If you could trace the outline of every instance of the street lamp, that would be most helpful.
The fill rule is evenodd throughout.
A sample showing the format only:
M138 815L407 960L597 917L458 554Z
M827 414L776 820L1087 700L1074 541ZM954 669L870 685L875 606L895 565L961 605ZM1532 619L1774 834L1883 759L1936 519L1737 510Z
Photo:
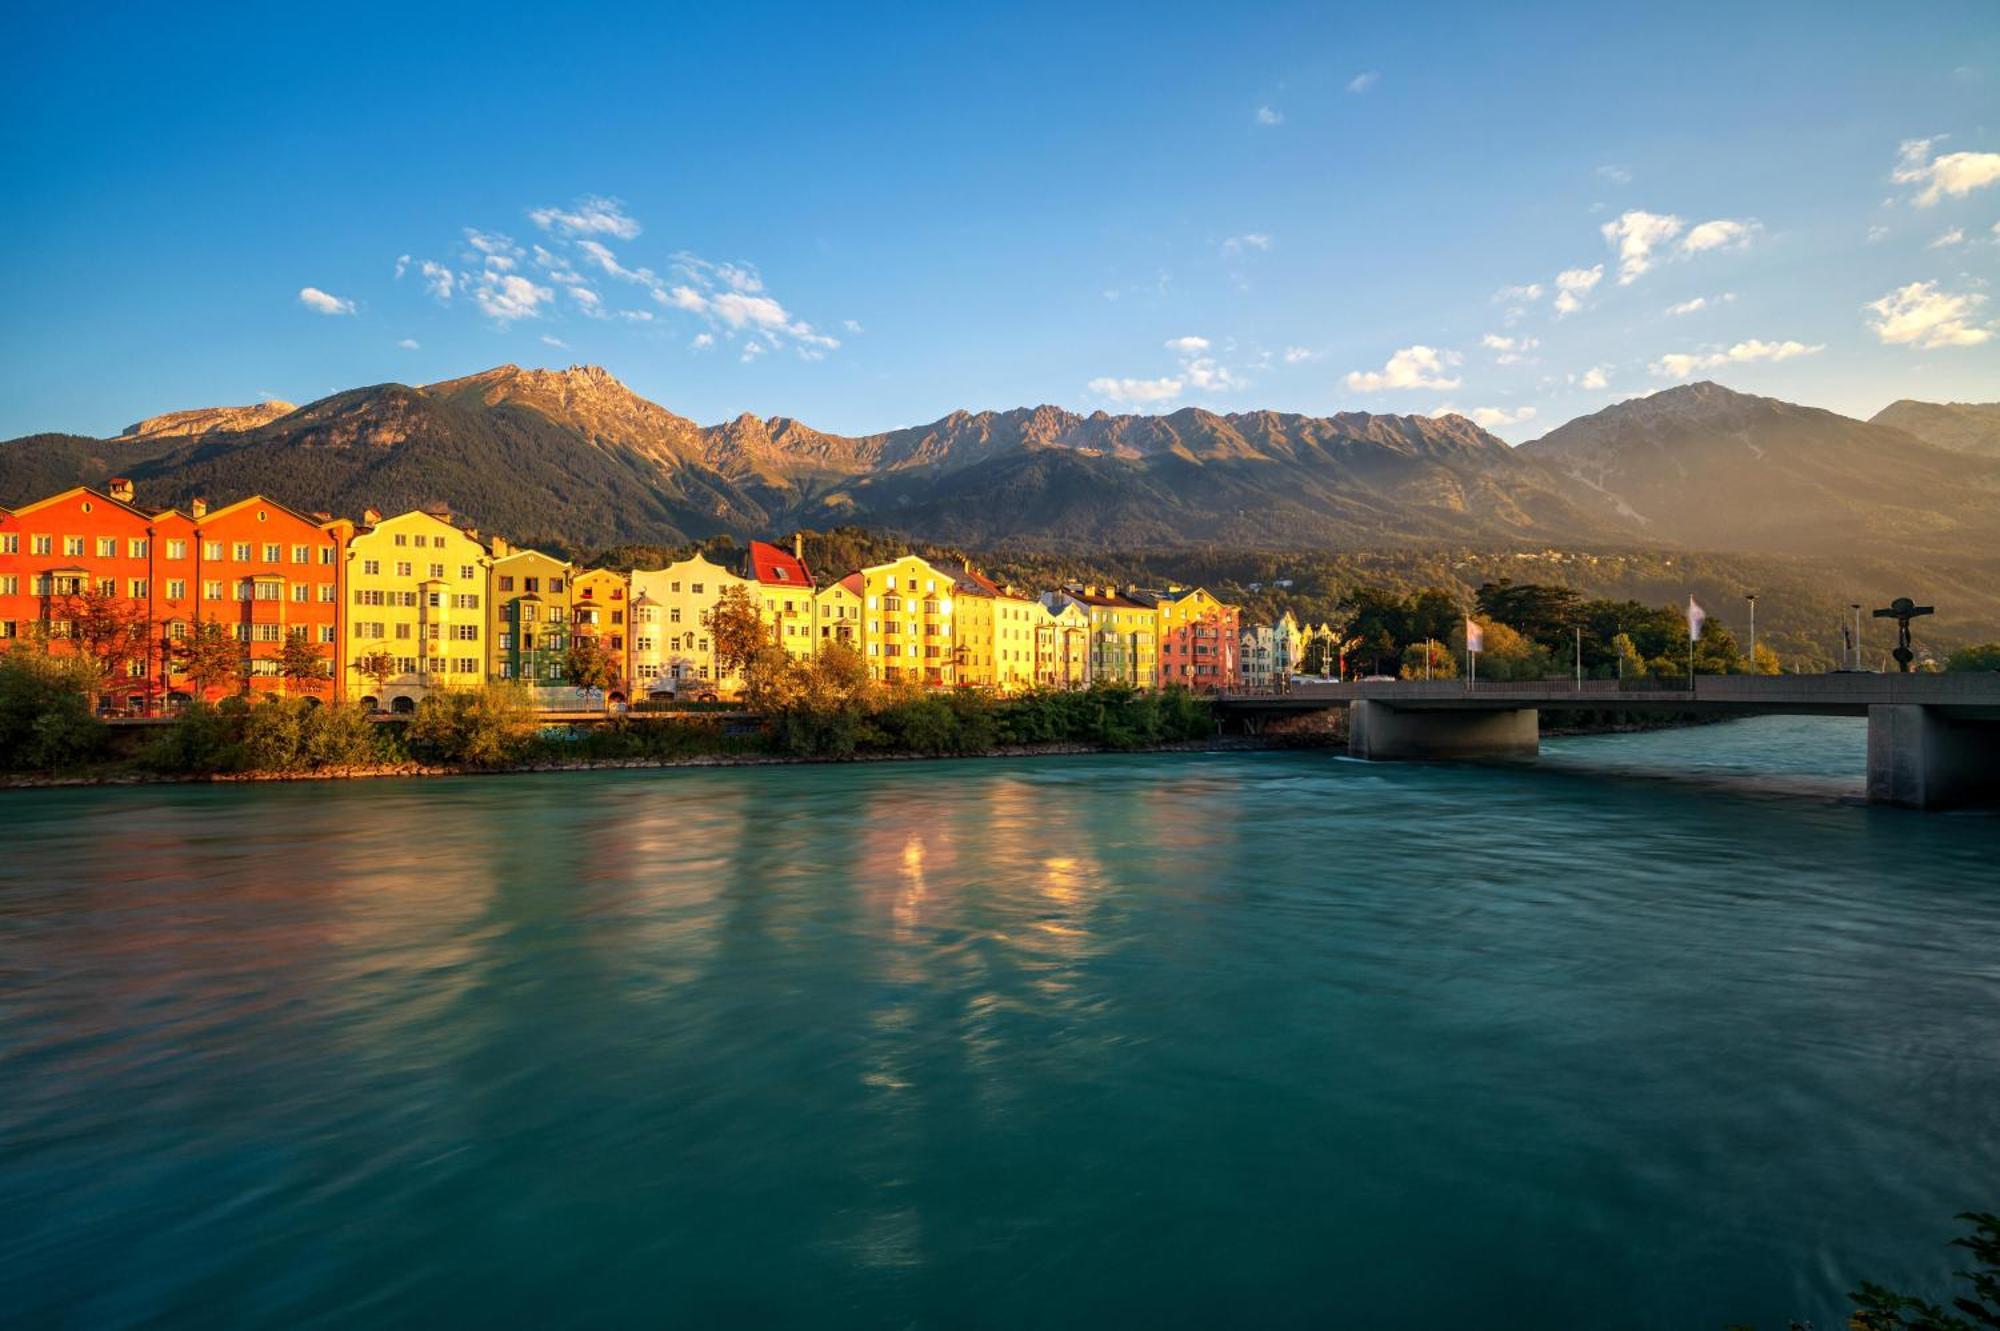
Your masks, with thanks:
M1851 603L1850 607L1854 613L1854 668L1858 670L1863 668L1863 659L1861 643L1861 616L1862 606L1858 603Z
M1748 603L1749 617L1749 666L1751 675L1758 673L1755 654L1756 638L1755 608L1758 595L1754 593L1746 593L1745 598Z

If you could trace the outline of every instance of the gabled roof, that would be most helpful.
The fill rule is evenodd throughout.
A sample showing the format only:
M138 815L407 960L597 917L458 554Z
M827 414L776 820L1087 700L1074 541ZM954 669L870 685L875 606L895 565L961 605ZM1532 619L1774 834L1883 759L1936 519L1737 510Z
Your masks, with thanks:
M86 496L93 501L102 502L144 520L148 520L151 515L134 505L116 499L104 492L90 486L79 485L16 507L8 511L14 516L22 516L71 497L79 495Z
M835 585L849 591L858 598L865 595L865 586L863 575L857 571L849 573L838 579Z
M1004 594L996 584L962 563L954 562L939 562L934 566L953 579L957 591L961 594L994 598Z
M759 540L749 542L749 559L751 578L761 584L811 589L814 585L809 571L803 561L781 547Z

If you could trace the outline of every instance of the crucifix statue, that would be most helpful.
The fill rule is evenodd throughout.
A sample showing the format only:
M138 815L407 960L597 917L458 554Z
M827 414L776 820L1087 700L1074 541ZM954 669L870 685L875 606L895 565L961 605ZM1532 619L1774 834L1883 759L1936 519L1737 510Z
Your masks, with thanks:
M1899 630L1898 645L1892 654L1902 673L1909 673L1913 655L1910 645L1910 621L1916 617L1933 614L1935 607L1915 605L1909 597L1899 597L1894 600L1889 607L1873 610L1873 617L1895 619Z

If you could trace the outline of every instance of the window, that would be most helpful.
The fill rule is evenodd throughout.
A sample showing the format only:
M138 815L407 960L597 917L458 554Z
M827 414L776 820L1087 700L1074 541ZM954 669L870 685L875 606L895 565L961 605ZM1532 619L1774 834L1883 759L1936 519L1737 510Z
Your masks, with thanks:
M85 538L78 536L65 536L64 541L64 555L70 557L81 557L85 555Z
M669 622L676 624L682 622L682 610L678 607L672 607L669 612Z
M283 599L283 583L277 580L259 579L254 584L254 599L262 601L277 601Z
M299 603L305 603L310 600L311 590L308 584L299 583L292 586L292 601Z
M395 638L399 640L409 640L412 636L412 625L407 622L395 624Z
M99 537L96 542L96 553L99 558L111 558L116 557L118 550L118 543L116 538L108 537Z
M19 535L15 533L0 534L0 553L9 554L19 554Z
M540 589L539 584L541 580L537 577L526 577L523 581L524 590L531 593L538 593Z
M700 583L695 583L691 585L691 592L696 596L704 594L704 584Z
M320 625L318 631L318 639L321 644L333 644L336 640L336 633L333 625Z
M335 563L335 548L329 544L321 547L319 553L319 564L324 565L331 565Z
M136 600L143 600L149 597L149 580L143 579L131 579L130 584L130 598Z
M136 559L146 558L149 554L149 540L142 538L133 538L128 543L129 557Z
M308 546L300 544L292 546L292 562L296 564L307 564L311 562L310 550Z
M611 622L615 625L622 625L624 621L624 613L621 609L612 611Z
M441 563L433 563L429 565L429 577L436 579L441 579L445 577L445 566Z
M467 593L458 593L453 596L452 604L454 608L475 610L479 608L479 598L477 594Z
M452 626L452 639L458 641L478 641L480 636L479 626L475 624L459 624Z
M377 560L370 560L364 560L363 567L364 574L372 576L380 574L380 562Z
M248 542L234 542L233 547L233 558L239 562L249 562L252 557L252 545Z
M380 606L384 604L384 595L382 591L369 589L356 589L354 593L354 603L358 605L375 606Z
M552 577L549 581L549 591L553 594L560 594L564 589L564 579L557 577Z
M639 637L634 640L635 650L642 652L651 652L654 648L654 640L649 637Z
M425 601L427 608L441 608L443 602L442 597L442 593L434 592L425 593Z
M459 572L460 580L470 581L477 577L477 568L473 565L461 565ZM441 569L436 576L442 576Z
M407 577L412 576L413 566L410 561L397 561L396 566L396 575L400 577Z
M321 603L333 604L337 602L337 591L335 583L321 583L319 587L318 598Z
M19 575L0 575L0 595L19 595Z
M515 578L510 575L501 575L497 578L498 590L502 592L510 592L515 590Z
M277 543L265 543L263 547L263 562L272 563L280 562L282 558L282 546Z
M399 547L404 547L408 545L408 535L404 533L396 533L393 538L394 544Z
M188 542L183 539L172 539L167 542L166 549L167 558L171 560L186 560L188 553Z
M496 647L502 651L510 651L513 646L512 633L502 632L496 635Z
M53 553L53 537L48 535L38 535L31 536L32 553L36 555L49 555Z
M260 623L253 626L254 632L254 640L258 642L273 643L280 641L280 626L273 623Z
M212 601L219 601L223 599L222 583L216 579L203 582L203 598Z

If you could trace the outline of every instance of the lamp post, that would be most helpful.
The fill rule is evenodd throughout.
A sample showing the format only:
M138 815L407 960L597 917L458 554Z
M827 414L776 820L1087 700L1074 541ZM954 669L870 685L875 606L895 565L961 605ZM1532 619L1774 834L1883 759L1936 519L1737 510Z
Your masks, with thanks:
M1746 593L1745 598L1748 602L1749 616L1749 668L1752 675L1758 673L1755 654L1756 638L1755 609L1757 598L1756 593Z
M1854 613L1854 668L1858 670L1863 669L1862 639L1861 634L1861 614L1862 606L1858 603L1851 603L1850 607Z

